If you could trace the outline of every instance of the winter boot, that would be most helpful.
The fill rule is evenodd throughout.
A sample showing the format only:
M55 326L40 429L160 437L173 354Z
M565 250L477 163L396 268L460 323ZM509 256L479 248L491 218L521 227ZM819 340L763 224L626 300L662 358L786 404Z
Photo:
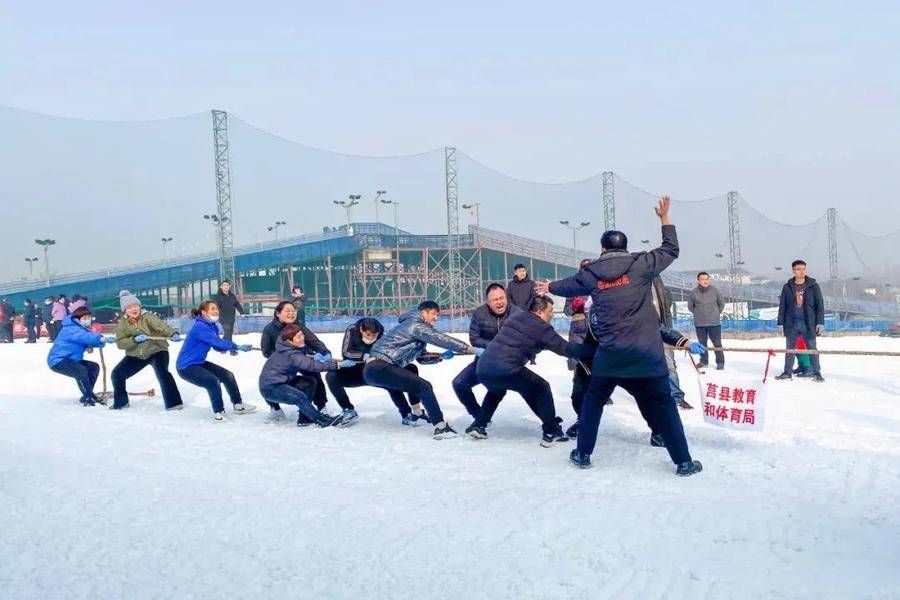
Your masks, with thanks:
M272 409L266 419L267 423L275 424L280 423L287 421L287 417L281 408L277 409Z
M233 410L236 415L244 415L252 413L258 409L255 405L250 405L243 403L238 403L233 405Z
M114 404L110 406L109 407L110 410L120 410L128 408L132 407L131 406L129 402L127 402L121 406L117 406Z
M477 426L473 424L465 429L465 433L475 440L482 440L489 438L485 427Z
M444 421L443 424L437 424L434 430L433 437L436 440L448 439L453 438L458 436L457 432L452 428L448 422Z
M342 415L336 415L332 416L324 412L320 412L316 419L315 423L321 428L325 428L327 427L334 426L340 423L342 419Z
M677 476L686 477L701 472L703 467L699 460L693 460L688 462L682 463L677 466L676 474Z
M315 423L307 417L301 412L298 412L297 427L306 427Z
M565 436L565 435L558 423L554 430L548 433L544 433L540 445L543 447L548 448L558 443L568 442L569 438Z
M566 435L571 439L573 438L577 438L579 426L579 422L577 419L566 431Z
M358 413L353 409L343 409L341 416L341 421L336 425L342 428L350 426L356 422L359 418Z
M570 453L570 457L569 459L571 463L579 468L583 469L587 469L591 467L590 455L582 453L576 449L573 449Z

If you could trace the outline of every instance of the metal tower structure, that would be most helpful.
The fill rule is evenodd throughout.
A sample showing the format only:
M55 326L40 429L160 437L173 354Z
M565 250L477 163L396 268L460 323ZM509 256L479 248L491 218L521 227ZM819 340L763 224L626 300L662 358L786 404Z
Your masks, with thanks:
M738 278L738 271L743 263L741 256L741 243L740 226L739 203L739 194L735 191L730 191L727 195L728 230L729 246L729 271L733 279Z
M456 147L445 147L445 179L447 208L448 266L449 284L448 289L450 314L455 315L460 304L460 289L461 285L460 276L459 216Z
M835 208L828 208L827 213L828 252L829 260L829 278L832 280L837 280L839 276L838 261L837 232L837 212Z
M615 201L614 174L612 171L602 172L602 190L604 218L604 226L607 231L615 228Z
M216 188L217 198L217 215L218 251L220 264L219 273L220 282L226 279L234 281L235 277L235 271L233 251L231 181L227 112L218 110L212 110Z

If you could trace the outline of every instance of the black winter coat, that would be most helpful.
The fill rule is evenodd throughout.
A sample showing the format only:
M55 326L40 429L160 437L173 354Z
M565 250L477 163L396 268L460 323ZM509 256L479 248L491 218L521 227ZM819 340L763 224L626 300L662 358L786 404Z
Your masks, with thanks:
M524 280L519 280L515 277L508 282L507 291L509 302L526 312L529 311L531 302L536 296L535 289L535 282L526 276Z
M264 357L268 358L275 352L278 340L286 324L279 321L276 316L264 329L261 336L260 346ZM306 326L300 326L305 338L305 347L311 351L310 354L318 353L325 354L331 353L322 341L311 331Z
M593 365L594 371L610 377L642 378L663 376L668 374L659 328L660 318L653 305L651 290L653 280L678 257L679 249L675 225L663 225L662 230L662 243L660 247L648 252L609 251L571 277L550 283L550 293L566 297L591 294L590 326L598 342L598 348Z
M209 298L216 303L219 309L220 321L226 323L234 323L236 318L236 313L244 314L244 310L234 293L230 291L227 295L220 289Z
M30 304L25 306L24 313L24 323L31 326L35 325L39 317L38 313L34 304Z
M824 299L819 285L814 278L806 277L803 298L803 307L804 323L809 334L815 336L816 325L824 325L825 310L824 305ZM777 323L788 329L794 326L794 307L795 299L792 287L793 277L782 288L777 319Z
M346 329L344 336L342 346L342 355L344 359L362 362L364 354L369 354L374 344L366 344L363 339L360 328L361 324L364 319L361 319ZM384 333L384 329L380 322L378 322L376 341L381 338Z
M556 333L552 325L544 322L541 318L530 312L520 311L508 319L497 335L487 347L484 353L478 360L477 371L479 377L484 373L496 375L507 375L522 368L543 350L549 350L562 356L573 357L583 356L586 351L584 345L574 342L568 342Z
M511 303L507 305L507 311L502 315L496 315L487 304L483 304L474 311L471 318L469 333L470 344L475 347L483 348L487 348L489 342L494 339L502 327L511 316L521 312L521 309Z

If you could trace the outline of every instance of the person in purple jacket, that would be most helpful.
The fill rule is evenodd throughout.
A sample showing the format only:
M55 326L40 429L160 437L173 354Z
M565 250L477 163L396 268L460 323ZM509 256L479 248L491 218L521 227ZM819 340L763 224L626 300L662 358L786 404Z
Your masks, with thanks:
M80 401L83 406L93 406L98 403L104 403L94 394L93 389L101 369L97 363L83 359L84 352L90 348L99 347L116 341L114 336L105 337L90 331L92 317L89 309L83 307L75 310L71 316L65 316L47 359L48 365L52 371L75 379L82 394Z
M216 324L219 317L219 308L213 300L204 300L197 309L192 309L191 313L194 318L194 324L189 331L177 358L176 365L177 372L182 379L205 389L209 394L216 423L225 421L224 406L221 385L224 385L233 404L234 413L238 415L248 414L256 410L256 406L244 404L233 373L225 368L206 360L209 351L213 349L219 352L238 351L246 352L252 350L252 346L248 344L239 345L230 340L220 338Z
M66 304L66 299L65 295L61 295L53 303L51 310L51 321L48 327L48 332L52 340L55 340L59 334L64 320L68 315L68 310Z

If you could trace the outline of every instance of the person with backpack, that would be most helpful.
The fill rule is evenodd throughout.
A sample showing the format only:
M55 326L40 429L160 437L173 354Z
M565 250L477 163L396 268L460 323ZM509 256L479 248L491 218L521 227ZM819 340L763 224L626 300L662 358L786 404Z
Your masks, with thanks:
M106 403L95 395L93 389L100 372L100 367L96 362L84 360L84 352L116 342L115 337L102 335L91 331L92 318L91 311L85 307L80 307L70 316L66 316L63 320L47 358L48 365L53 372L75 379L81 394L80 403L86 407Z
M157 338L167 338L172 341L181 341L181 336L153 313L144 311L138 297L126 290L122 290L119 295L122 314L118 321L116 329L116 339L118 348L125 351L125 356L112 371L111 377L114 391L114 402L111 409L122 409L129 406L126 384L128 379L148 366L152 366L162 392L165 410L182 410L183 402L174 378L169 370L168 340Z
M220 352L249 352L253 347L249 344L236 345L233 341L220 338L217 326L219 311L217 303L212 300L204 300L197 309L192 309L193 325L188 333L177 358L176 365L177 372L182 379L205 389L209 395L213 412L213 421L220 423L226 420L221 386L224 385L232 402L234 415L244 415L254 412L257 407L243 402L236 380L232 372L218 365L206 360L209 350Z

